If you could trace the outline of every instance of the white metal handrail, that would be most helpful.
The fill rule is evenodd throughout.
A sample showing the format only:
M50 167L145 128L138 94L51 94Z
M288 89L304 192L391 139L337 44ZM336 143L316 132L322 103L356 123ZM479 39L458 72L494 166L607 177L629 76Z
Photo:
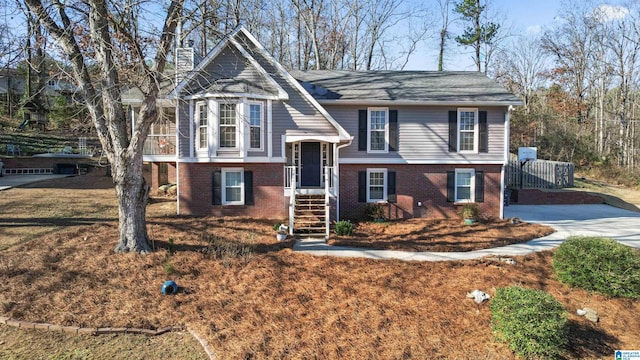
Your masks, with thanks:
M288 176L290 189L289 210L289 235L293 235L294 231L294 227L295 205L296 181L296 168L294 167L286 167L284 171L287 171L287 168L291 168L293 170L288 172ZM285 181L287 179L285 176Z
M328 239L330 232L330 190L332 182L333 167L325 166L324 177L325 201L325 237Z

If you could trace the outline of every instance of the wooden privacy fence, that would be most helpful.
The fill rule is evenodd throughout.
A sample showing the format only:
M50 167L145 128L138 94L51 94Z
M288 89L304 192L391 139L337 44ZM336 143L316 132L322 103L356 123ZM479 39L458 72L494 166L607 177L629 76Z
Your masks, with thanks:
M514 188L540 188L555 189L573 187L574 183L574 167L573 163L559 162L555 161L543 160L529 161L521 167L520 162L511 160L507 168L507 182L509 187Z

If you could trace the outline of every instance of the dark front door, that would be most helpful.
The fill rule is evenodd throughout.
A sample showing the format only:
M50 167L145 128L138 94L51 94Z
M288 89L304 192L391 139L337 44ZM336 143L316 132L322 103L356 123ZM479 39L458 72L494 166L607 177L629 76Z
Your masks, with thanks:
M303 142L301 145L301 187L320 187L320 182L321 171L320 162L320 142Z

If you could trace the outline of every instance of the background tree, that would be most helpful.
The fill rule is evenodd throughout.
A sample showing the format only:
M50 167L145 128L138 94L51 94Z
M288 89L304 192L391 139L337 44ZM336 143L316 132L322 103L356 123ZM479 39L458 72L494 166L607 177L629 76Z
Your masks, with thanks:
M139 26L140 17L133 19L122 15L121 11L132 4L125 2L101 0L91 0L71 6L55 1L44 3L40 0L25 0L27 7L57 43L63 54L70 60L74 77L84 96L87 108L96 129L98 136L110 162L119 206L119 239L115 252L150 252L145 216L149 188L142 175L142 149L150 127L157 117L156 102L160 89L161 82L165 80L163 73L182 9L182 0L171 1L167 9L162 28L156 32L151 23ZM121 91L127 83L126 78L134 79L145 96L136 121L131 127L122 104ZM149 6L158 6L151 3L145 3ZM146 56L152 56L151 62ZM154 39L153 34L160 35Z
M481 5L479 0L463 0L455 4L455 12L459 14L463 22L467 24L462 35L456 36L456 41L463 46L469 46L473 48L475 54L473 60L477 67L478 72L482 71L481 66L483 63L481 56L483 46L490 45L496 39L500 25L493 22L485 20L486 10L486 5ZM484 60L485 67L484 72L487 71L486 66L488 59ZM487 56L490 54L486 53L483 55Z
M438 60L437 71L443 71L443 67L445 54L445 49L448 41L450 37L449 28L451 23L450 16L450 8L453 3L453 0L438 0L439 10L441 20L440 25L439 37L438 56Z

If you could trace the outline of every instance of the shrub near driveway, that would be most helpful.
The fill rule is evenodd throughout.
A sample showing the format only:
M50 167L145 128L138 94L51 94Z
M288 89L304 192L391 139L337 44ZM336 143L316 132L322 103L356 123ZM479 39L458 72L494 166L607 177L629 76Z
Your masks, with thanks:
M558 248L553 259L555 271L561 281L571 286L578 287L590 291L595 291L606 295L618 297L636 298L640 297L640 253L636 250L610 239L595 237L571 237Z
M562 348L567 342L566 326L567 315L563 308L562 304L549 294L541 290L537 290L514 286L497 289L496 294L490 305L492 316L492 327L498 339L508 342L510 348L519 355L528 358L534 357L556 358L562 353Z

